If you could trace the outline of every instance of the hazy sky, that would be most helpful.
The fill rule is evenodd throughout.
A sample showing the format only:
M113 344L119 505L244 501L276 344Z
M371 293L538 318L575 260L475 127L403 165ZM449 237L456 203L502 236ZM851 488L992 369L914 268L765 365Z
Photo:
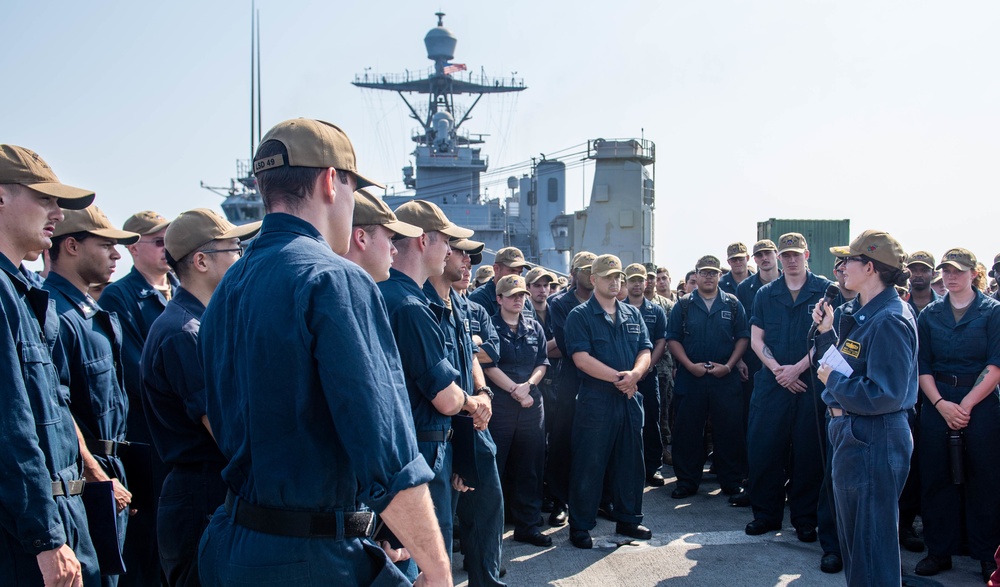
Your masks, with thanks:
M999 3L991 0L946 2L860 1L576 1L461 3L414 1L322 2L258 0L262 21L263 127L301 115L339 123L353 139L363 173L397 183L412 147L409 138L416 126L395 94L359 90L350 85L355 74L426 70L423 35L436 24L434 11L446 12L445 25L459 38L455 61L489 75L522 77L529 89L516 96L485 97L463 129L489 134L484 150L495 173L483 179L493 195L532 157L580 145L589 139L644 136L656 142L656 261L681 274L705 253L723 257L728 242L756 240L756 222L770 218L850 218L852 235L870 227L888 230L909 250L926 249L938 257L950 246L968 247L988 265L1000 248L997 227L1000 148ZM218 207L220 199L198 184L227 185L237 158L249 158L249 2L34 2L5 0L0 70L5 81L0 110L0 140L38 150L65 182L97 190L97 203L117 225L135 210L154 209L169 217L192 207ZM584 177L590 165L570 171L569 203L581 207Z

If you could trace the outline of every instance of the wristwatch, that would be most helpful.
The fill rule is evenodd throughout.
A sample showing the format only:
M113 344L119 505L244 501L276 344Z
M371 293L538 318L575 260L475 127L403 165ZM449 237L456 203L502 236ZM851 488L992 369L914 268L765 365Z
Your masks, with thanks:
M473 395L477 395L484 394L488 396L491 400L494 398L494 394L491 389L487 386L483 386L475 390Z

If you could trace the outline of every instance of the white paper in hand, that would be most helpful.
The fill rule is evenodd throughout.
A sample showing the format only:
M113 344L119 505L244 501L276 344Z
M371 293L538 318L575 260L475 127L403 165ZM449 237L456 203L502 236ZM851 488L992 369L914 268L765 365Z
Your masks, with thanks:
M843 356L835 346L831 346L823 356L820 361L823 364L828 365L831 369L848 377L853 374L853 369L846 361Z

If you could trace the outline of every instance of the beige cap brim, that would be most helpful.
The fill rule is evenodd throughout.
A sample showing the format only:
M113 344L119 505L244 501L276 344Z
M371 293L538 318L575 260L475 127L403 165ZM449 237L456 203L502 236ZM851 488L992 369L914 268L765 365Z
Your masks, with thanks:
M932 270L936 269L931 264L926 262L927 261L922 261L918 260L907 264L906 267L908 267L916 265L922 265L928 268Z
M788 247L790 248L786 248L778 250L777 253L780 254L786 252L792 252L804 254L806 250L806 249L802 248Z
M25 187L44 194L58 198L58 204L60 208L71 210L81 210L91 205L95 198L95 192L58 183L45 182L43 183L25 184Z
M475 231L458 226L454 224L450 224L450 225L440 229L438 231L448 236L453 238L466 239L472 237Z
M88 233L104 238L116 240L118 244L128 245L133 244L140 240L140 234L114 229L94 229L92 230L87 230Z
M395 233L407 238L413 238L421 236L424 231L420 228L411 224L400 221L395 221L383 224L386 228Z
M242 240L251 238L257 234L261 229L262 221L258 221L238 226L230 230L213 240L225 240L234 238L238 238ZM169 222L163 225L164 229Z
M508 263L501 263L510 268L518 268L529 267L530 265L529 263L522 261L516 261Z
M592 274L601 277L608 277L614 275L624 275L624 272L619 270L609 270L602 273L596 273Z
M505 296L509 296L517 294L522 293L530 295L530 293L527 289L521 288L516 288L512 290L503 294Z
M961 271L968 271L974 268L970 266L965 266L955 261L942 261L934 270L939 270L946 266L949 266L957 269Z
M450 245L455 248L467 252L471 255L481 253L485 247L485 243L463 238L464 239L451 240Z
M704 267L696 269L696 271L710 270L718 273L722 273L721 269L713 267Z
M862 254L851 251L850 246L844 245L846 246L840 246L830 247L829 250L834 256L841 257L845 257ZM785 250L791 250L790 248Z
M380 189L385 189L384 185L374 181L360 174L355 172L354 174L356 178L356 189L367 187L376 187Z

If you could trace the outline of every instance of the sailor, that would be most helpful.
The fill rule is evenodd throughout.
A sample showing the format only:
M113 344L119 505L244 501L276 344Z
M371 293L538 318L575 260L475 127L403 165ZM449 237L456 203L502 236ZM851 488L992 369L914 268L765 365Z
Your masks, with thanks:
M470 288L470 291L475 289L492 280L495 274L493 267L488 265L486 266L482 266L477 269L475 273L475 279L473 282L473 287Z
M423 230L421 236L401 239L396 242L398 251L388 280L378 284L389 309L389 321L400 353L419 450L435 475L429 486L447 553L451 553L453 500L451 482L453 450L451 417L463 411L473 416L477 429L485 429L490 415L490 402L480 396L471 396L458 381L462 373L455 365L456 358L448 348L449 335L441 327L443 300L436 300L439 314L435 315L423 285L431 275L442 275L451 252L449 238L469 238L474 232L453 224L435 204L421 200L411 200L395 210L396 217Z
M698 288L678 301L672 309L666 335L672 353L679 365L675 390L676 416L673 434L673 455L677 484L670 497L676 499L688 498L696 493L700 483L705 460L703 432L710 417L712 423L714 452L713 461L723 493L731 496L740 495L746 472L746 436L743 419L740 375L737 366L748 345L750 333L744 309L735 296L721 290L718 285L722 265L715 256L701 257L696 265Z
M424 573L419 582L450 585L450 567L425 484L434 476L417 451L399 358L378 343L391 336L383 299L370 276L341 256L349 248L355 189L374 184L357 172L351 140L337 127L319 120L297 119L282 122L265 134L254 158L255 175L267 211L259 235L221 281L204 313L199 334L199 351L205 374L208 424L227 463L222 474L228 490L225 504L214 513L199 546L199 576L205 585L257 584L310 575L338 585L405 584L409 583L384 552L369 540L375 525L371 507L394 533Z
M823 417L819 398L820 384L811 372L806 337L812 323L811 309L824 295L831 282L808 271L809 250L805 239L800 233L786 233L779 238L778 249L784 274L760 289L754 298L751 322L751 345L763 364L756 376L754 392L751 401L747 436L749 473L749 493L754 518L746 527L747 535L758 535L780 529L786 497L786 469L792 474L787 500L799 541L814 542L817 538L817 507L824 471L820 445L825 427L818 428Z
M30 252L50 248L52 234L65 215L60 208L77 209L91 205L95 193L61 184L51 169L36 153L22 147L0 144L0 330L0 424L5 444L0 454L0 511L4 520L0 528L0 575L7 584L33 586L62 584L95 587L100 584L100 571L89 531L82 498L83 480L78 438L66 396L60 389L52 355L60 324L47 292L28 280L17 268Z
M632 306L616 300L624 275L620 260L615 255L601 255L592 262L593 295L587 303L575 307L567 318L565 330L567 350L580 373L580 383L572 437L571 481L569 493L570 539L577 548L592 548L590 530L594 528L606 472L613 508L611 514L616 521L616 532L636 539L649 539L653 534L642 524L643 463L642 444L642 398L637 396L639 380L649 371L652 345L640 312Z
M662 465L663 447L659 426L660 406L660 396L655 367L666 352L666 338L667 316L663 308L645 297L645 291L650 283L646 267L638 263L634 263L625 268L626 287L628 291L628 303L638 309L646 325L650 340L653 345L650 357L650 370L641 379L638 385L638 391L642 397L644 421L642 430L645 480L647 485L657 487L666 485L666 481L660 471Z
M579 375L572 358L568 353L565 335L566 320L571 310L590 299L593 291L590 269L596 255L587 251L579 251L573 258L571 267L574 284L569 289L559 292L548 300L548 320L558 349L562 357L559 374L556 383L556 401L548 416L553 421L550 434L548 465L545 473L547 486L554 500L553 508L548 521L551 526L564 526L568 520L567 507L570 478L570 466L573 424L579 380Z
M917 329L909 309L898 297L893 284L904 284L908 276L904 268L905 255L899 242L883 231L865 230L847 246L831 247L830 252L847 261L843 264L846 288L858 292L856 299L836 309L824 300L812 313L820 334L816 338L817 360L831 347L850 368L850 373L833 369L825 361L819 366L818 375L826 386L821 395L829 411L829 440L832 450L832 481L838 515L839 543L844 552L845 576L848 585L900 585L900 557L896 534L898 519L896 508L906 477L912 444L906 413L917 400Z
M118 510L117 535L120 547L124 545L130 505L132 498L121 456L126 438L126 422L130 404L124 389L124 374L122 370L122 333L117 317L101 308L87 293L90 284L108 282L120 257L115 244L134 244L139 238L139 234L115 229L105 215L92 204L84 210L64 210L65 220L57 225L53 234L50 255L52 266L44 287L55 302L60 325L58 347L65 360L61 367L60 380L70 392L70 406L85 446L81 446L86 479L90 481L113 481L115 498ZM104 585L118 585L118 577L106 571L101 579Z
M128 573L120 578L122 586L145 587L160 580L161 573L156 535L156 510L162 485L168 470L155 451L151 449L152 439L142 405L139 361L150 326L162 312L179 284L165 260L164 236L168 223L167 219L155 211L146 210L132 214L123 225L123 230L140 234L140 240L126 247L132 257L133 267L128 274L107 287L101 295L100 306L118 317L122 330L122 361L125 377L125 388L130 404L127 426L128 439L133 445L130 450L149 454L133 461L143 462L144 471L133 471L132 486L136 490L136 515L130 518L124 556ZM152 465L145 465L144 459L148 459Z
M496 461L497 447L488 429L481 429L466 437L459 436L451 443L458 466L453 468L452 488L459 492L455 509L458 515L462 550L465 554L463 565L469 576L469 586L503 586L501 566L503 523L503 495ZM492 392L487 388L483 370L478 361L469 323L468 301L453 291L453 284L461 280L471 263L471 254L482 254L484 243L466 239L450 239L451 250L442 275L430 275L423 288L447 342L448 359L459 373L457 384L480 401L492 404ZM453 426L459 426L458 418L468 418L461 414L452 417ZM462 465L471 466L475 471L462 470Z
M656 277L655 286L657 294L672 301L676 301L676 292L670 288L671 280L669 270L665 267L657 267L656 272Z
M523 252L516 247L506 247L497 251L493 265L494 274L493 279L479 287L470 295L470 299L483 306L492 317L498 310L498 306L496 302L496 282L501 278L507 275L521 275L525 267L530 266L525 260ZM528 299L523 310L528 318L534 318L533 306Z
M399 221L389 207L378 196L363 188L355 192L354 197L355 202L350 247L344 257L360 266L377 282L388 279L392 260L398 252L392 240L398 236L404 237L416 237L423 233L419 228Z
M777 246L769 239L761 239L754 244L752 250L757 268L757 272L751 275L737 287L737 296L747 315L748 321L752 320L752 314L754 306L754 298L761 287L775 280L781 275L777 259ZM741 361L747 370L747 377L742 382L744 428L747 429L750 407L750 403L754 389L756 373L761 369L762 363L754 351L748 348ZM748 494L744 492L738 495L730 496L730 504L736 507L746 507L750 506Z
M1000 252L994 258L992 267L989 272L989 276L993 278L994 282L1000 283L998 280L1000 280ZM1000 288L998 288L993 297L999 301L1000 301Z
M499 311L491 318L500 338L500 361L486 369L485 373L495 397L493 417L490 423L490 430L497 444L497 467L501 477L508 480L509 491L506 495L514 525L513 540L543 547L552 546L551 538L541 533L541 510L545 448L543 398L539 387L548 366L545 333L540 323L522 315L523 305L529 293L524 278L517 275L507 275L496 283Z
M198 357L197 346L202 315L222 277L242 255L241 240L252 238L259 231L260 221L236 227L213 211L203 208L184 212L171 222L164 236L168 263L181 284L161 315L150 328L141 362L142 398L155 448L163 461L171 468L164 481L157 513L157 535L162 570L169 586L198 586L197 545L211 515L225 501L226 487L220 474L227 461L215 443L207 417L204 377Z
M748 260L749 256L747 246L741 242L737 242L730 244L727 248L727 262L731 270L719 280L718 288L729 294L736 295L738 286L751 275L748 269Z
M534 308L535 318L542 327L545 335L549 366L541 382L538 386L543 396L547 411L555 404L555 395L554 374L558 372L558 365L561 355L555 343L549 323L549 315L548 300L551 290L550 285L557 282L557 276L543 267L538 266L531 269L525 276L525 283L529 292L529 296ZM551 418L546 417L544 422L546 435L551 431Z

